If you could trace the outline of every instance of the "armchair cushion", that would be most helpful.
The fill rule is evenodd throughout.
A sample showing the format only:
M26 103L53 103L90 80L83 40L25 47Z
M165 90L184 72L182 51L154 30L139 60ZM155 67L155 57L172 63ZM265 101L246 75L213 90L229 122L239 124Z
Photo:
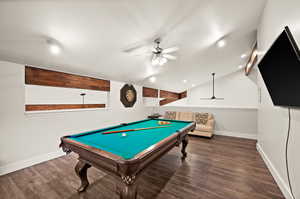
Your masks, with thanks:
M196 129L197 130L199 131L212 132L214 131L214 122L215 122L212 114L208 113L195 113Z
M191 112L177 112L178 116L178 120L187 121L193 121L194 119L194 114Z
M209 118L209 114L207 113L195 113L195 121L197 124L201 124L206 125L207 122Z

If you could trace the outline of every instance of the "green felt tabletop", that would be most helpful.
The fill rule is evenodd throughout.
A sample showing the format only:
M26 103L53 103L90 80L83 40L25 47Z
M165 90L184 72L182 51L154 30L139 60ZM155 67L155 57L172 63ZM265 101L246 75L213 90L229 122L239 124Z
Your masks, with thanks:
M156 123L160 120L149 119L140 121L124 126L117 126L108 130L107 129L100 129L95 131L83 133L71 136L69 138L78 142L103 150L107 151L122 157L125 159L131 159L136 155L154 144L155 144L190 124L190 122L178 121L171 121L170 127L136 131L126 132L127 136L122 136L122 133L106 134L102 134L102 132L111 131L130 129L143 128L161 126Z

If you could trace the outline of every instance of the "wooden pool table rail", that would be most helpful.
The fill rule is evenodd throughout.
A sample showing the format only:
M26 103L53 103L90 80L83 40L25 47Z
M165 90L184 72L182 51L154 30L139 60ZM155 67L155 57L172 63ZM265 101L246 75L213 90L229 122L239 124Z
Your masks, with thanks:
M125 159L119 156L103 150L77 142L69 138L71 136L66 136L62 137L60 146L64 152L69 153L72 151L79 155L79 161L75 168L76 174L81 178L81 185L78 191L80 192L85 190L89 184L86 173L89 167L92 166L110 173L114 175L117 179L117 183L121 181L118 185L118 187L120 194L120 198L131 199L136 197L137 188L136 181L140 175L141 172L152 162L161 157L175 146L179 146L182 142L182 148L183 160L186 156L186 152L185 149L188 143L188 132L195 129L196 124L192 122L184 128L155 144L149 147L135 156L131 159Z

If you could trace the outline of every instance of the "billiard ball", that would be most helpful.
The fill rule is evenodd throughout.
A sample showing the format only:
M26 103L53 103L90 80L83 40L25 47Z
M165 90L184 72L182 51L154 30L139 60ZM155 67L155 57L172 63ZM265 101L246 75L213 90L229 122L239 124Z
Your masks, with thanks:
M171 122L165 121L158 121L159 126L160 125L164 125L171 124Z

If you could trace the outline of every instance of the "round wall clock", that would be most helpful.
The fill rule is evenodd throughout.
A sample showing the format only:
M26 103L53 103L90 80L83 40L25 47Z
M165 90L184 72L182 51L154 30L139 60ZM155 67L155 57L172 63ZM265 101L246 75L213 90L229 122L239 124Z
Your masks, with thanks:
M136 91L133 85L126 84L121 88L120 93L120 100L125 107L133 107L133 105L134 105L136 101L137 95Z

